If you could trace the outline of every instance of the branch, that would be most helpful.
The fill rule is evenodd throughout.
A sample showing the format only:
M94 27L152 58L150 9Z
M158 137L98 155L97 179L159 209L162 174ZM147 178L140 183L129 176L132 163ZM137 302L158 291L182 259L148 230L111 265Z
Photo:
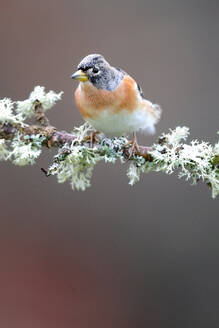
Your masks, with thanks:
M22 125L19 123L0 123L0 139L9 140L13 140L17 134L20 134L20 139L25 141L34 137L39 136L43 138L42 145L49 148L54 147L70 146L73 142L77 140L78 136L68 132L64 131L57 131L56 128L50 125L46 126L34 125ZM153 148L140 145L138 150L134 150L132 154L133 155L144 157L147 160L152 161L152 156L147 152ZM93 143L92 148L99 147L101 143L105 138L101 135L98 139L96 136ZM86 135L81 142L84 146L89 147L91 142L91 135ZM124 158L129 159L130 155L130 147L127 140L127 146L124 147L123 154ZM87 126L91 132L92 128L91 127ZM35 117L38 118L37 114Z
M164 134L159 138L157 143L152 145L151 147L141 146L131 154L130 152L131 146L127 138L123 137L115 138L108 138L101 134L96 135L91 149L91 134L94 129L86 123L72 132L59 131L54 127L50 125L46 113L61 97L62 93L57 94L52 91L45 93L44 88L40 87L36 87L30 95L29 99L14 103L9 99L0 100L0 160L10 160L17 165L21 165L34 164L36 158L40 155L42 147L58 147L58 154L53 158L52 163L47 170L42 169L47 176L52 175L57 175L58 182L64 182L70 180L72 188L84 190L89 187L93 169L95 164L102 160L113 163L118 159L122 163L131 162L127 173L131 185L139 181L141 173L146 173L150 171L161 171L170 174L177 170L179 172L178 176L183 177L195 184L202 179L212 190L212 196L215 197L219 194L219 143L213 146L206 142L194 140L187 144L184 143L189 134L189 129L185 127L178 127L168 133ZM32 117L39 123L35 125L26 124L25 120Z

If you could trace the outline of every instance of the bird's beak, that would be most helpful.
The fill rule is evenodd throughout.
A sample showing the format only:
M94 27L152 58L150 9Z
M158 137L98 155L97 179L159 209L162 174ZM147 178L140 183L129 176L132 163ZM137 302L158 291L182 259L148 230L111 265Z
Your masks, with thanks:
M81 70L79 70L75 72L71 77L73 79L74 79L78 80L82 82L86 82L88 80L88 76Z

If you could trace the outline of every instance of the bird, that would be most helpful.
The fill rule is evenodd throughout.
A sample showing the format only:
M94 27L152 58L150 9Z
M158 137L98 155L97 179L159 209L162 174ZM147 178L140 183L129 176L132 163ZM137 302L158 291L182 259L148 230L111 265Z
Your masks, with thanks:
M130 142L132 145L131 153L139 149L136 132L145 132L148 134L155 134L155 124L159 121L161 114L161 109L159 105L153 103L146 99L140 86L131 76L121 69L114 67L100 54L90 54L83 58L80 62L75 73L70 77L80 82L75 92L75 98L76 104L84 120L90 123L93 128L107 136L112 137L124 136L133 133L133 138Z

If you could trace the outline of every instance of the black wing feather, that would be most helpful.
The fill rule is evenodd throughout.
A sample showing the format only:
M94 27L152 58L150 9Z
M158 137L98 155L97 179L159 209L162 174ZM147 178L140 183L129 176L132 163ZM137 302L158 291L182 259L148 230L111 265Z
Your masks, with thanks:
M138 90L142 98L144 98L144 94L140 85L138 84L137 83Z

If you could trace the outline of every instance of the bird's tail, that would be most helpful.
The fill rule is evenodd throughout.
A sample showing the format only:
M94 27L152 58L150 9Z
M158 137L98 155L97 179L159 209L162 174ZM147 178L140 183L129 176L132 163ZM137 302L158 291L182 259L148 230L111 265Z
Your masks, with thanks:
M156 120L155 123L157 123L160 119L162 113L162 109L161 109L160 105L156 104L152 104L152 105L154 112L155 116L154 114Z
M149 101L145 99L144 98L144 103L146 111L151 114L152 117L154 122L152 123L156 124L159 120L161 116L162 111L161 107L157 104L154 104Z

